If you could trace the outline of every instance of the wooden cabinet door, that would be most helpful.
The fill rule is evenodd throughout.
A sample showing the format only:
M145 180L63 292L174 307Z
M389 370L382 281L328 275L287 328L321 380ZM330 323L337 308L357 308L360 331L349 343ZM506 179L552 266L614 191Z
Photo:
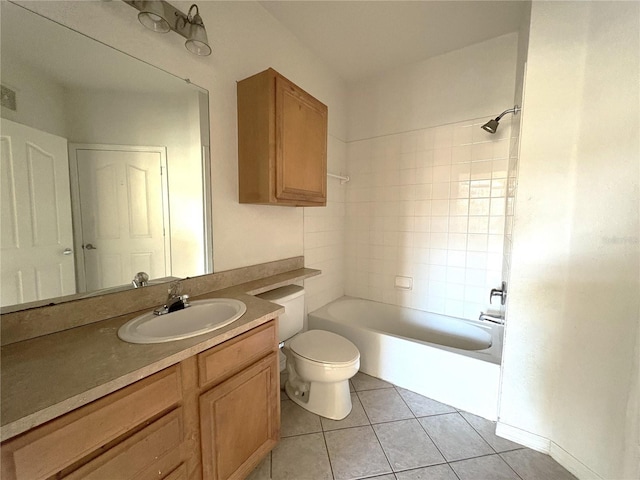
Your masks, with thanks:
M280 201L285 200L315 202L319 204L326 204L326 169L327 147L327 107L281 75L276 75L276 123L276 175L275 196Z
M274 352L218 386L200 396L200 414L203 472L204 479L220 480L235 479L244 479L259 462L269 450L273 448L279 439L280 417L279 388L279 367L277 353Z

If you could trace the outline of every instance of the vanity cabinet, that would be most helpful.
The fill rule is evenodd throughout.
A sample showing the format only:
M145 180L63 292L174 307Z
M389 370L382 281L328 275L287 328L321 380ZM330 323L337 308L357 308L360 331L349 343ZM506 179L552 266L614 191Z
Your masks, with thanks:
M21 435L2 444L2 479L34 480L51 478L116 478L120 479L137 478L165 478L179 468L183 460L180 449L184 442L181 373L180 366L174 366L111 394Z
M210 479L221 480L245 478L275 445L279 439L280 427L279 376L277 329L276 320L271 321L71 412L4 442L1 447L1 479L6 480L34 480L55 478L71 480L90 479L102 480L149 479L184 480Z
M239 203L269 204L296 206L326 206L327 125L328 109L325 105L271 68L237 83Z
M276 323L272 321L265 325L199 355L199 380L204 392L199 397L203 479L210 480L244 479L267 453L274 447L279 439L280 428L279 373Z

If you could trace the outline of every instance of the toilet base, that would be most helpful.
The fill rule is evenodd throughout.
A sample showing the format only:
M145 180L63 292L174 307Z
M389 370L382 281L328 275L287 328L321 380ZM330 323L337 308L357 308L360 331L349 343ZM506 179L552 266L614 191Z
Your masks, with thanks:
M330 383L310 382L307 391L296 395L296 390L287 379L285 386L285 390L290 399L303 408L320 416L334 420L342 420L351 412L352 406L348 380Z

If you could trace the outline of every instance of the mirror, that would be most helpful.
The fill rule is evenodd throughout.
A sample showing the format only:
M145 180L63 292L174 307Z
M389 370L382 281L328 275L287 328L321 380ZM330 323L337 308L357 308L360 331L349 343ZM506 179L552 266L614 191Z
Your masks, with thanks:
M2 178L0 188L2 285L0 296L3 313L20 309L130 288L136 272L146 271L152 283L213 272L210 217L208 91L12 3L1 2L1 73L2 93L0 153Z

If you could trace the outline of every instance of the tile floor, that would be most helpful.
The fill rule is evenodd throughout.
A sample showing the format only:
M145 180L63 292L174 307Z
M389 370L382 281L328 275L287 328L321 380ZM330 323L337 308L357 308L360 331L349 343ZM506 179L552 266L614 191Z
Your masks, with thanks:
M381 480L575 480L575 477L549 457L496 436L494 423L443 404L359 372L351 381L353 410L346 418L340 421L329 420L308 412L297 405L282 392L281 442L251 474L248 480L346 480L363 478Z

